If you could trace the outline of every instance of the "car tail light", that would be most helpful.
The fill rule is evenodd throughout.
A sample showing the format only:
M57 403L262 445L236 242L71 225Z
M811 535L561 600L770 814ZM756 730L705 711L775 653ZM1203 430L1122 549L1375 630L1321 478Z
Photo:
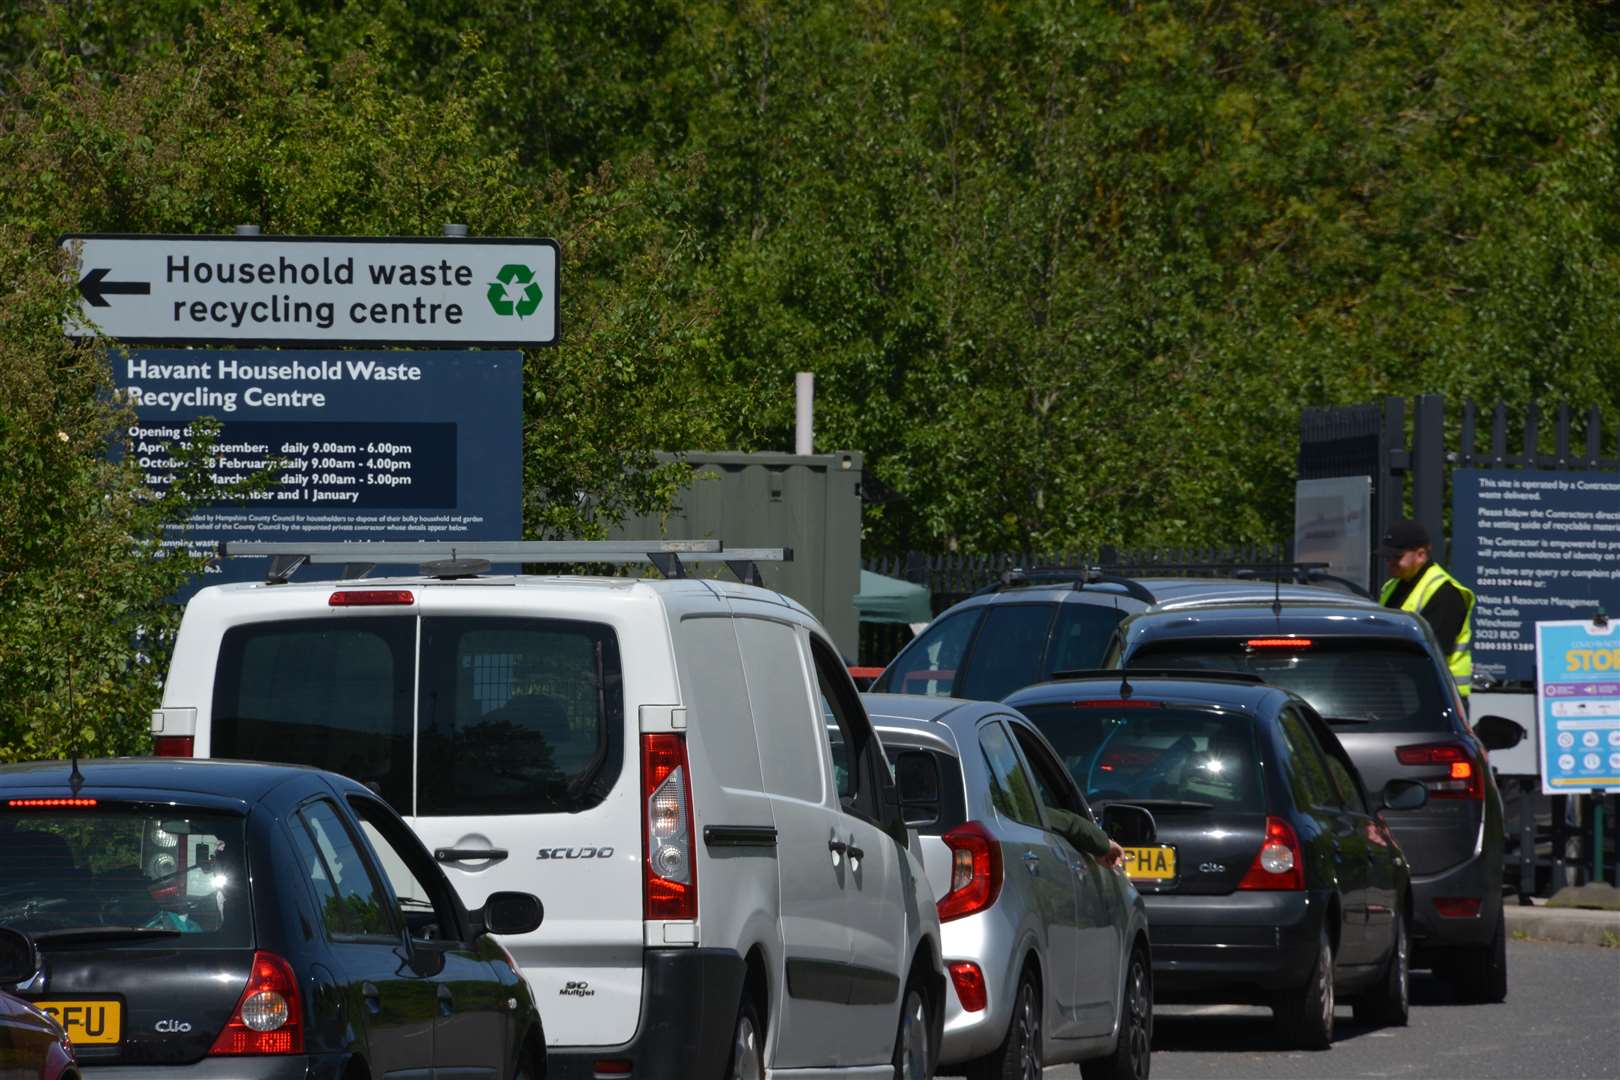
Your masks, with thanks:
M1433 899L1433 905L1438 915L1447 918L1476 918L1480 915L1481 901L1480 897L1441 897Z
M1243 890L1299 890L1305 888L1302 851L1295 831L1285 820L1268 815L1266 822L1266 836L1249 869L1237 887Z
M1003 866L1000 845L984 825L976 821L969 821L946 832L942 838L952 854L950 888L938 902L938 916L942 922L964 917L989 908L997 900L1003 879Z
M1453 742L1408 745L1396 748L1396 756L1402 764L1412 766L1432 765L1446 767L1444 773L1422 779L1432 799L1442 798L1483 801L1485 794L1483 765L1464 744Z
M360 606L400 606L414 604L414 594L408 590L368 590L349 589L335 591L329 595L329 606L335 607Z
M947 969L964 1012L980 1012L987 1008L987 992L983 973L976 963L961 961L948 964Z
M303 1052L301 1003L296 980L288 962L272 952L255 951L247 984L234 1011L208 1053L213 1056L295 1054Z
M1288 649L1302 650L1311 648L1313 644L1312 639L1288 637L1284 638L1264 638L1250 639L1246 641L1247 647L1253 649L1257 648Z
M677 734L644 734L643 739L642 783L645 806L644 843L645 888L644 893L644 917L648 919L695 919L697 915L697 883L692 841L693 829L688 767L684 737Z
M154 755L160 757L188 758L194 756L194 735L176 735L164 736L160 735L154 737Z

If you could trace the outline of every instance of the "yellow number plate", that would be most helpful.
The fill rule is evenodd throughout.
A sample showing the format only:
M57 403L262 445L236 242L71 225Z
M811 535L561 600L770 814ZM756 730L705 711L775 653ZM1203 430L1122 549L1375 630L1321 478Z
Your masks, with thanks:
M1165 846L1124 848L1124 860L1128 876L1134 880L1162 881L1174 879L1176 875L1176 852L1173 847Z
M59 1022L72 1043L79 1045L116 1045L121 1039L121 1002L106 1000L48 1000L35 1002L36 1006L49 1014Z

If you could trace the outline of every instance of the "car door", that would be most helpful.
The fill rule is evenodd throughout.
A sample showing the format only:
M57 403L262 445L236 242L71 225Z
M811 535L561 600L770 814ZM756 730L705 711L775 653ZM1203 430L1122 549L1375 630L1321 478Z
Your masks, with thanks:
M1296 803L1301 811L1317 823L1317 835L1311 843L1324 844L1341 904L1341 933L1334 964L1340 969L1367 963L1366 918L1368 866L1365 837L1359 825L1347 811L1329 773L1326 758L1299 709L1286 705L1279 714L1279 726L1289 753Z
M896 842L884 829L882 786L889 776L880 745L846 671L832 647L813 633L806 636L816 677L822 733L833 768L834 789L841 814L840 831L847 838L846 915L851 945L848 1005L840 1036L857 1049L858 1064L886 1063L892 1056L907 958L906 894Z
M1124 907L1118 874L1100 864L1094 856L1080 851L1054 831L1048 830L1052 845L1067 863L1074 881L1076 902L1075 951L1078 961L1075 971L1075 1001L1079 1033L1087 1035L1110 1032L1118 1013L1121 954L1125 939ZM1021 720L1009 719L1008 724L1025 758L1044 806L1092 818L1070 775L1037 732Z
M1004 875L1023 877L1040 917L1046 996L1047 1030L1057 1037L1077 1037L1085 1028L1078 996L1082 956L1075 876L1066 844L1046 829L1037 789L1002 717L992 717L978 726L978 746L986 763L991 783L991 801L998 817L993 831L1001 841Z
M509 994L488 961L482 958L442 872L408 828L379 800L351 795L347 800L389 886L399 921L408 928L413 966L433 983L435 1003L433 1053L436 1080L490 1080L504 1074L515 1037L509 1026L511 1012L504 1004Z
M824 1067L851 1064L856 1056L852 1045L826 1036L828 1031L841 1031L849 988L848 967L852 952L846 898L848 831L835 794L819 714L813 706L811 679L794 625L782 620L738 615L733 621L755 728L764 788L776 828L782 982L775 989L767 1048L772 1068Z
M413 966L410 947L390 896L366 853L364 844L334 800L319 796L301 805L288 823L294 845L316 899L331 952L338 966L347 1015L358 1023L373 1075L392 1080L431 1080L434 1067L434 988L429 978Z

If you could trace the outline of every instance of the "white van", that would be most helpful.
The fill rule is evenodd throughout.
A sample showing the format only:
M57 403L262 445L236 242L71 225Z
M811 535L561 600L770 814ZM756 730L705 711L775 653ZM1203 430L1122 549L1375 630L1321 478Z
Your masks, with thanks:
M542 929L504 940L534 988L550 1044L547 1077L928 1077L938 1054L944 995L935 899L906 830L882 750L839 656L814 618L798 603L763 588L695 578L489 576L461 560L399 578L227 585L203 589L187 605L154 730L159 753L302 763L333 769L371 786L407 817L472 908L494 890L532 891L546 906ZM358 545L329 545L354 563L379 561ZM606 544L591 561L621 561Z

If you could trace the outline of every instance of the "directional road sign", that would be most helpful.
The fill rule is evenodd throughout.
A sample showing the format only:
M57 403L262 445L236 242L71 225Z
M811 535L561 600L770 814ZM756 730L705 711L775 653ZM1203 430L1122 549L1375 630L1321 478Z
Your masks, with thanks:
M65 327L69 336L88 336L97 331L126 343L264 343L317 346L378 344L510 347L556 344L558 336L558 251L554 240L513 238L418 239L414 238L108 235L76 234L62 237L61 245L76 254L80 312Z

